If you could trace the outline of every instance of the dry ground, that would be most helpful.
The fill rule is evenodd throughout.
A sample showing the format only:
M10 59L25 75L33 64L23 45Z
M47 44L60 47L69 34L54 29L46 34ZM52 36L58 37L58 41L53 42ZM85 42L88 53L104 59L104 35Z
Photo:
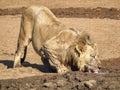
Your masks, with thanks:
M1 0L0 3L0 9L1 7L0 14L0 68L0 90L49 90L92 90L119 90L120 88L119 86L120 82L120 69L119 71L120 65L119 66L120 60L120 9L119 0L83 0L47 0L49 1L41 0L15 0ZM43 65L41 61L39 56L36 54L31 45L29 47L27 56L26 61L24 64L24 67L14 69L12 68L14 56L14 51L15 53L20 26L21 16L18 12L20 12L12 9L10 8L15 8L15 9L28 6L32 4L36 5L45 5L50 8L52 8L53 12L58 16L61 21L69 27L76 27L89 33L94 40L98 45L99 50L100 54L100 58L102 61L102 67L100 72L104 72L105 73L95 74L76 72L71 72L64 75L59 75L52 73L47 73L49 72ZM86 81L90 81L88 80L95 80L96 82L94 86L96 87L91 87L90 85L86 85ZM14 15L7 15L8 14L10 14L11 10L13 10ZM6 13L5 8L9 11ZM64 8L62 9L55 9L57 8ZM96 8L98 7L103 7L101 8ZM74 8L70 8L68 7L73 7ZM24 8L20 10L24 11L23 10ZM3 14L5 13L7 14L6 15ZM68 8L70 9L64 9ZM20 78L22 79L17 79Z
M93 8L98 7L113 8L120 8L120 1L118 0L46 0L48 1L44 0L0 0L0 8L13 8L24 7L32 5L43 5L48 7L49 8L63 8L74 7L78 7Z

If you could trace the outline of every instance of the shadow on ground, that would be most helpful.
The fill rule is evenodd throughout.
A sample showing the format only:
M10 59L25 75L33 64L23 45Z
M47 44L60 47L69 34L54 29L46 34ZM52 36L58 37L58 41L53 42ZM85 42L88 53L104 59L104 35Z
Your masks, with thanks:
M32 64L28 62L24 62L23 65L25 67L31 67L37 69L42 72L46 73L50 73L51 71L43 65L36 64Z
M56 71L52 69L54 68L54 69L56 68L52 67L51 66L52 70L49 68L47 68L43 65L36 64L32 64L28 62L24 62L22 65L24 66L22 67L31 67L37 69L42 72L47 73L54 72ZM8 67L6 68L13 68L13 63L15 63L11 60L0 60L0 63L6 66Z
M12 68L13 66L13 61L11 60L0 60L0 63L4 64L4 65L8 67L6 68Z
M44 65L34 64L32 64L28 62L24 62L23 65L25 67L31 67L37 69L42 72L47 73L51 73L52 71L52 73L56 72L56 68L53 66L52 66L49 68Z

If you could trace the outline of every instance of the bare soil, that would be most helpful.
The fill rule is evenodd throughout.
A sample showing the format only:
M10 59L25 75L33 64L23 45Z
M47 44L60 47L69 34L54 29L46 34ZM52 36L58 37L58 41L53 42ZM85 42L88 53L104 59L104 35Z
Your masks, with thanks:
M106 61L102 61L102 64L101 73L97 74L89 73L84 73L76 71L67 73L63 75L55 74L44 74L44 76L36 76L24 78L14 79L0 80L0 90L120 90L120 68L120 58L116 58L118 59L111 59Z
M104 7L91 8L77 7L78 8L72 7L68 7L70 8L52 8L51 10L57 17L64 18L62 17L67 18L73 17L80 18L99 18L103 19L104 18L108 18L113 19L120 20L120 9L112 8L102 8ZM18 8L14 8L0 9L0 15L13 15L22 14L26 8L27 7L22 7Z
M44 0L0 0L0 8L4 9L7 8L14 8L25 7L33 5L41 5L45 6L49 8L65 8L74 7L78 7L93 8L99 7L110 8L119 8L120 10L120 1L118 0L46 0L48 1Z
M43 0L8 0L1 0L0 3L0 90L120 90L120 55L120 1L116 0L51 0L47 1ZM52 73L47 69L45 68L40 59L40 56L37 55L33 49L31 44L29 45L28 50L27 57L24 63L23 62L23 67L13 69L12 67L14 58L14 53L16 49L20 26L21 16L27 6L31 6L29 5L44 5L50 8L54 14L58 17L59 17L60 21L67 25L69 27L76 27L89 33L93 39L98 45L100 56L100 60L102 61L101 65L101 69L99 73L98 74L88 73L84 73L76 71L71 71L63 75L55 74L57 73Z

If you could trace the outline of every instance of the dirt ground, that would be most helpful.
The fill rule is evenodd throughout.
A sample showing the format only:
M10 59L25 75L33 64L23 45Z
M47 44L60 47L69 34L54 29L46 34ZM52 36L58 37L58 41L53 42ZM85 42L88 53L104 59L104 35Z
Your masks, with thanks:
M120 5L120 1L116 0L61 0L47 0L49 1L43 0L0 0L0 90L120 90L120 55ZM18 36L20 27L21 15L27 6L31 6L29 5L44 5L50 8L57 17L59 17L60 21L67 25L69 27L76 27L90 34L90 35L93 39L98 45L99 52L100 56L100 60L102 61L101 68L100 72L98 74L88 73L84 73L76 71L72 71L63 75L61 75L54 73L50 73L44 66L41 61L39 56L37 55L33 49L31 44L29 45L28 50L27 57L24 63L23 62L23 67L13 69L12 67L14 58L14 53L16 49Z
M43 5L48 7L49 8L63 8L74 7L78 7L93 8L98 7L113 8L120 8L120 1L118 0L46 0L48 1L44 0L0 0L0 7L1 9L8 8L24 7L34 5Z

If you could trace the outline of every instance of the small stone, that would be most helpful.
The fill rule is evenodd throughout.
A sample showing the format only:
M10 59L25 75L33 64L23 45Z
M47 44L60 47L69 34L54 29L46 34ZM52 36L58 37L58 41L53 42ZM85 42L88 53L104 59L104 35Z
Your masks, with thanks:
M43 86L43 87L50 88L55 86L56 85L52 82L46 82L48 83L44 83Z
M75 79L76 81L81 82L81 80L79 76L76 76Z
M90 81L85 81L84 84L84 86L90 89L94 88L98 85L97 84L95 80L88 80Z
M66 73L68 74L65 74L65 78L70 82L72 81L72 77L71 77L70 73Z
M82 84L78 84L75 86L77 90L82 90L83 86L82 88Z
M58 79L57 84L58 87L63 86L67 83L66 82L65 80L59 80Z

